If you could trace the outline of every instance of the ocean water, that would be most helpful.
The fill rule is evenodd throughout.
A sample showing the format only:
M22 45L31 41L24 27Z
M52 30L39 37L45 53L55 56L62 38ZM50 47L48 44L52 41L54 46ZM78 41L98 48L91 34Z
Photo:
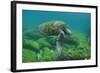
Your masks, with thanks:
M78 36L80 39L80 41L82 41L82 44L84 45L83 41L85 40L85 43L88 39L89 37L90 39L91 27L91 15L90 13L74 12L58 12L48 11L44 11L28 10L23 10L22 13L22 19L23 33L29 31L27 32L31 32L36 33L33 31L38 31L39 29L38 27L43 23L49 21L55 21L53 20L64 21L68 26L69 24L70 29L72 32L72 34L76 34L76 36ZM23 57L23 62L28 62L33 62L33 61L29 59L28 61L27 60L27 56L29 55L24 55L28 53L27 52L26 50L23 54L25 58L25 61ZM32 39L28 39L23 37L23 41L24 39L27 40L32 40L34 41L35 39L35 42L38 42L36 41L42 38L45 38L45 36L37 39L36 40L33 34L33 38L31 35L31 38ZM53 56L52 59L49 59L49 56L48 59L39 60L35 60L36 62L39 61L44 61L55 60ZM33 48L29 46L31 45L25 46L28 44L24 44L23 47L24 48ZM34 58L38 59L36 58L37 52L33 50L33 52L36 52L33 54L36 54L34 57ZM67 60L68 59L74 59L74 58L77 59L77 57L75 58L76 57L72 58L74 57L71 58L68 58L70 56L67 56ZM85 47L90 47L90 44L89 46L87 42L85 45ZM23 34L23 36L27 36L30 37L30 36L26 35L28 34ZM86 53L87 55L90 51L91 50L87 51L89 50L85 51L88 53ZM75 33L82 33L82 35L77 34ZM88 57L89 59L90 58L90 54L89 53ZM52 50L51 51L53 51L54 53L55 49L54 49ZM40 56L38 57L41 57L41 52L40 54L39 52ZM53 45L53 49L55 46L56 45ZM83 56L82 54L82 58L79 59L83 59ZM32 45L37 45L36 43L34 44ZM39 47L37 51L40 50ZM84 58L88 58L87 57L84 56ZM49 48L50 51L50 49L50 47L48 47L47 49ZM84 40L81 40L81 38L83 39ZM85 37L87 39L84 39ZM24 40L23 44L25 42ZM32 56L31 54L30 58ZM80 56L76 55L77 56L79 57ZM40 33L39 36L41 35ZM82 48L84 47L79 47ZM62 59L65 60L66 60L66 59ZM72 46L71 44L70 46ZM43 56L42 58L44 58ZM73 53L73 50L72 51ZM77 51L76 52L77 54Z
M57 12L45 11L41 11L27 10L23 10L23 15L22 13L23 18L22 16L23 22L23 28L26 28L27 30L30 29L35 29L42 23L47 21L58 20L66 22L70 27L70 28L72 31L72 32L76 31L85 32L87 35L89 31L90 33L91 23L91 14L90 13L86 13L72 12Z

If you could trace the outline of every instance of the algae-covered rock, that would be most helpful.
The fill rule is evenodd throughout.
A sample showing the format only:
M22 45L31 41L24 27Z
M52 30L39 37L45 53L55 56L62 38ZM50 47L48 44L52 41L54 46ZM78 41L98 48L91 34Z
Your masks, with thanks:
M38 51L40 48L40 46L38 42L31 40L26 40L26 38L23 42L23 47L26 48L30 48L31 50Z
M73 45L66 43L64 44L63 53L64 56L66 60L79 60L83 59L81 60L86 59L90 59L91 57L91 49L89 44L88 44L86 36L82 33L74 33L72 36L73 40L74 38L77 44L78 41L78 43L77 47ZM74 44L75 44L75 43L74 42Z
M70 45L65 43L63 48L70 49L75 48L75 46L74 45Z
M77 60L82 58L80 58L80 54L79 50L77 50L73 48L74 49L64 49L63 53L64 51L64 57L68 59L69 60Z
M37 61L37 57L36 53L28 49L23 49L22 53L23 51L22 58L23 62L28 63L32 62L36 62Z
M51 56L51 60L56 60L56 51L55 51L51 49L50 51L51 55L49 56Z
M91 54L90 48L87 47L87 46L79 48L77 46L77 48L74 46L70 46L66 45L63 49L63 54L66 60L75 60L88 59L90 58Z
M42 59L40 60L45 61L52 61L56 60L56 55L55 51L48 48L49 47L44 47L43 50Z
M74 34L70 37L67 37L66 39L66 36L64 42L69 45L72 46L73 46L74 44L75 48L80 48L78 47L84 48L86 46L90 46L87 39L89 39L84 35L86 34L80 33L72 33Z
M44 37L43 34L40 33L40 31L27 31L22 34L25 36L22 36L26 39L31 39L36 40L40 38Z
M69 36L71 37L67 36L66 35L64 42L64 43L69 45L72 46L76 46L77 47L78 46L80 42L78 41L76 37Z
M43 50L44 53L49 52L51 50L47 47L44 47Z
M37 40L37 41L42 49L43 46L44 47L51 47L51 44L45 39L47 38L41 38Z
M39 49L40 47L38 43L39 42L33 41L31 44L33 49L34 48Z
M47 37L46 38L46 39L51 45L55 47L56 43L56 41L57 37L55 36L49 36Z
M82 59L90 59L91 57L91 49L87 47L79 49L81 52L80 56L81 56Z
M75 33L71 36L74 38L78 41L83 43L87 43L88 39L87 41L88 38L85 36L86 35L80 32L79 33Z
M23 48L29 48L27 47L31 48L31 40L24 39L23 42Z

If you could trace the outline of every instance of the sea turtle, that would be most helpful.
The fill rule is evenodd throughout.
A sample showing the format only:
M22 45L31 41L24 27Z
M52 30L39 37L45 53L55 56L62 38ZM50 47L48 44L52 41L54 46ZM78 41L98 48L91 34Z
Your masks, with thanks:
M63 21L60 21L56 20L55 21L51 21L45 22L41 24L40 23L39 30L46 35L58 35L59 34L59 30L65 31L63 32L66 34L71 34L71 32L68 27L68 25L65 25L67 24Z
M48 35L48 36L53 35L57 36L56 43L55 41L56 45L57 59L58 61L60 56L61 56L63 45L65 39L65 35L70 35L72 33L69 29L67 24L66 26L66 23L64 21L60 21L56 20L55 21L51 21L45 22L40 25L39 29L43 34Z

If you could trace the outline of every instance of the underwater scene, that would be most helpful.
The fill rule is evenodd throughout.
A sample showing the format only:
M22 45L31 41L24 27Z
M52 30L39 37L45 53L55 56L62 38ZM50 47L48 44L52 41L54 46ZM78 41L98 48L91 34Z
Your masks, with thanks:
M78 60L86 60L91 59L91 15L90 13L76 12L65 12L47 11L29 10L22 10L22 47L22 62L25 63L36 62L61 61Z

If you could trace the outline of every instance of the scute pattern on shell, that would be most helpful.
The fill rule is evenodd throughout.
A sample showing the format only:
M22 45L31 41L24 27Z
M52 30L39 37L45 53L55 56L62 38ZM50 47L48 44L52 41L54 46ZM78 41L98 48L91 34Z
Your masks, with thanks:
M65 25L66 23L62 21L56 21L58 20L54 21L50 21L42 23L39 27L39 30L43 33L47 35L58 35L59 31L59 29L63 30L65 34L66 32L67 34L67 29L66 31L67 26Z

